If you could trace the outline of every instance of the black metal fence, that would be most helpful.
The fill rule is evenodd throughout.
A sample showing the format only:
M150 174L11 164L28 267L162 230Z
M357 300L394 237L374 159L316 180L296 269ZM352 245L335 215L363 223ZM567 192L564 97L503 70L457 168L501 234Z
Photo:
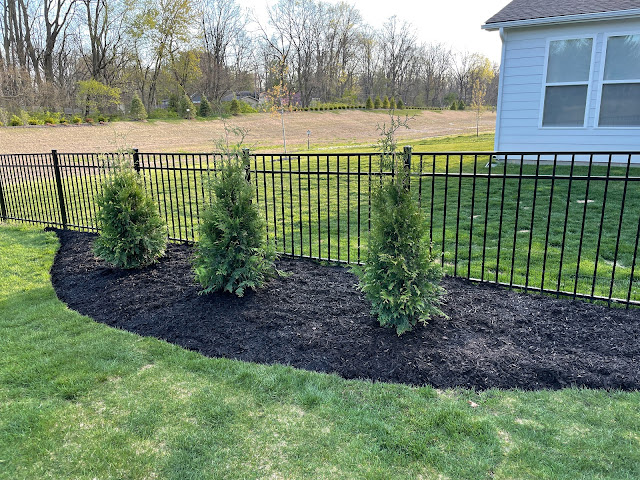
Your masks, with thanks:
M405 148L403 167L410 170L411 190L429 220L429 234L440 261L448 274L534 291L640 306L640 281L635 275L640 228L640 162L640 153L516 153L458 152L414 153ZM365 261L366 236L370 228L371 193L382 177L395 175L382 168L378 154L246 154L249 164L248 175L255 188L257 202L267 222L268 237L283 254L355 264ZM0 155L0 215L2 219L96 231L96 196L116 154L63 154L54 151L46 154ZM183 154L132 152L123 154L131 160L167 223L169 239L176 241L197 242L200 213L211 197L206 181L218 173L220 154Z

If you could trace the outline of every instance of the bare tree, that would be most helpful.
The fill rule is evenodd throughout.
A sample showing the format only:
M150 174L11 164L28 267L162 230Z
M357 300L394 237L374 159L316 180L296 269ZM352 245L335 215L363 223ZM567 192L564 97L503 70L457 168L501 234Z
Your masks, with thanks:
M404 22L399 26L397 17L393 16L384 23L380 36L380 42L382 50L383 62L383 66L388 83L386 92L392 95L397 95L401 92L409 70L409 62L416 53L416 39L413 28L408 22Z
M128 59L126 38L127 16L131 14L131 2L124 0L80 0L83 5L83 22L79 22L79 39L78 46L90 77L111 86L115 83ZM88 52L85 52L85 46L88 41Z
M232 82L229 67L234 65L237 75L238 69L242 68L243 60L248 48L248 37L244 34L248 19L242 12L235 0L203 0L201 5L200 20L203 45L202 67L204 84L204 92L211 98L219 101L224 94L231 86Z
M43 17L45 29L44 46L42 54L42 58L45 80L50 83L54 83L54 57L58 39L61 33L63 34L63 40L66 44L66 39L68 23L74 12L76 4L76 0L44 0L43 9Z

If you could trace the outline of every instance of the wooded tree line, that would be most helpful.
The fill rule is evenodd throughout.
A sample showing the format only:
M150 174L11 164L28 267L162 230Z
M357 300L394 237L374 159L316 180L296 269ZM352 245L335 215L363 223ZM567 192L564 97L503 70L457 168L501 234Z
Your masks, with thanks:
M118 102L126 105L137 92L147 109L153 109L169 96L202 93L216 103L229 91L282 92L305 108L314 100L362 105L368 96L392 96L414 106L447 106L455 100L471 103L478 84L486 91L485 104L495 104L497 95L497 66L478 53L454 52L445 43L421 44L417 39L415 26L391 17L379 29L366 25L359 11L347 2L334 5L317 0L281 0L270 8L267 21L260 22L240 7L236 0L0 0L2 15L0 30L0 100L3 107L12 110L23 108L58 109L71 107L82 108L88 103L87 82L95 89L104 88L112 110Z

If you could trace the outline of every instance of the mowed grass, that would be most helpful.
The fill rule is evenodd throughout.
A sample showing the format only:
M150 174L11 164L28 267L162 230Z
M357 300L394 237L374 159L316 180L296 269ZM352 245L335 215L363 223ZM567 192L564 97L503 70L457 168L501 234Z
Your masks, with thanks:
M413 142L412 191L425 212L434 249L448 274L579 295L640 301L640 283L635 264L640 206L640 183L585 178L625 177L626 168L600 164L592 166L559 164L555 169L556 176L582 175L583 179L553 178L554 165L508 163L488 168L489 155L434 155L427 152L491 151L494 135L446 137ZM267 221L268 236L282 253L354 263L364 262L369 222L370 195L380 178L379 159L372 146L287 156L257 154L251 161L251 180L255 185L258 206ZM170 238L194 241L198 239L198 218L208 199L207 183L212 174L213 156L141 156L142 178L166 221ZM95 227L95 196L100 189L100 178L87 159L68 157L63 168L63 187L69 225ZM14 169L25 181L4 187L8 208L17 217L61 222L57 190L53 181L29 181L26 168ZM640 168L632 167L629 176L640 176Z
M66 308L56 297L48 275L58 243L54 235L35 228L0 225L0 434L0 478L113 479L173 478L178 479L259 479L266 478L380 479L435 478L464 479L632 479L640 476L640 393L578 389L532 392L492 390L480 393L344 380L336 376L306 372L279 365L264 366L223 359L211 359L152 338L145 338L96 323Z

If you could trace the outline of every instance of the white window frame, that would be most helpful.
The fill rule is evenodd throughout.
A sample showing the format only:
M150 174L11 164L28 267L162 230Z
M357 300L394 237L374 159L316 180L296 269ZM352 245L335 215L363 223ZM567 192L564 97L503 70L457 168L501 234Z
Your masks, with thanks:
M592 93L594 77L594 67L596 52L596 34L578 34L574 35L569 35L558 37L553 37L546 39L545 60L543 72L541 98L538 128L546 130L565 130L586 129L589 115L589 103ZM592 39L592 47L588 80L579 82L547 82L550 44L554 41L569 40L576 40L579 39ZM543 126L544 110L546 95L546 89L550 86L577 86L579 85L587 85L587 91L585 103L585 112L582 126Z
M606 130L640 130L640 126L600 126L600 115L603 89L605 84L623 84L636 83L640 84L640 79L612 80L605 80L604 77L607 53L608 43L609 38L614 37L618 37L634 35L640 35L640 31L626 31L622 32L608 32L603 35L603 39L601 55L601 60L599 76L599 86L597 94L597 105L594 122L596 128Z

